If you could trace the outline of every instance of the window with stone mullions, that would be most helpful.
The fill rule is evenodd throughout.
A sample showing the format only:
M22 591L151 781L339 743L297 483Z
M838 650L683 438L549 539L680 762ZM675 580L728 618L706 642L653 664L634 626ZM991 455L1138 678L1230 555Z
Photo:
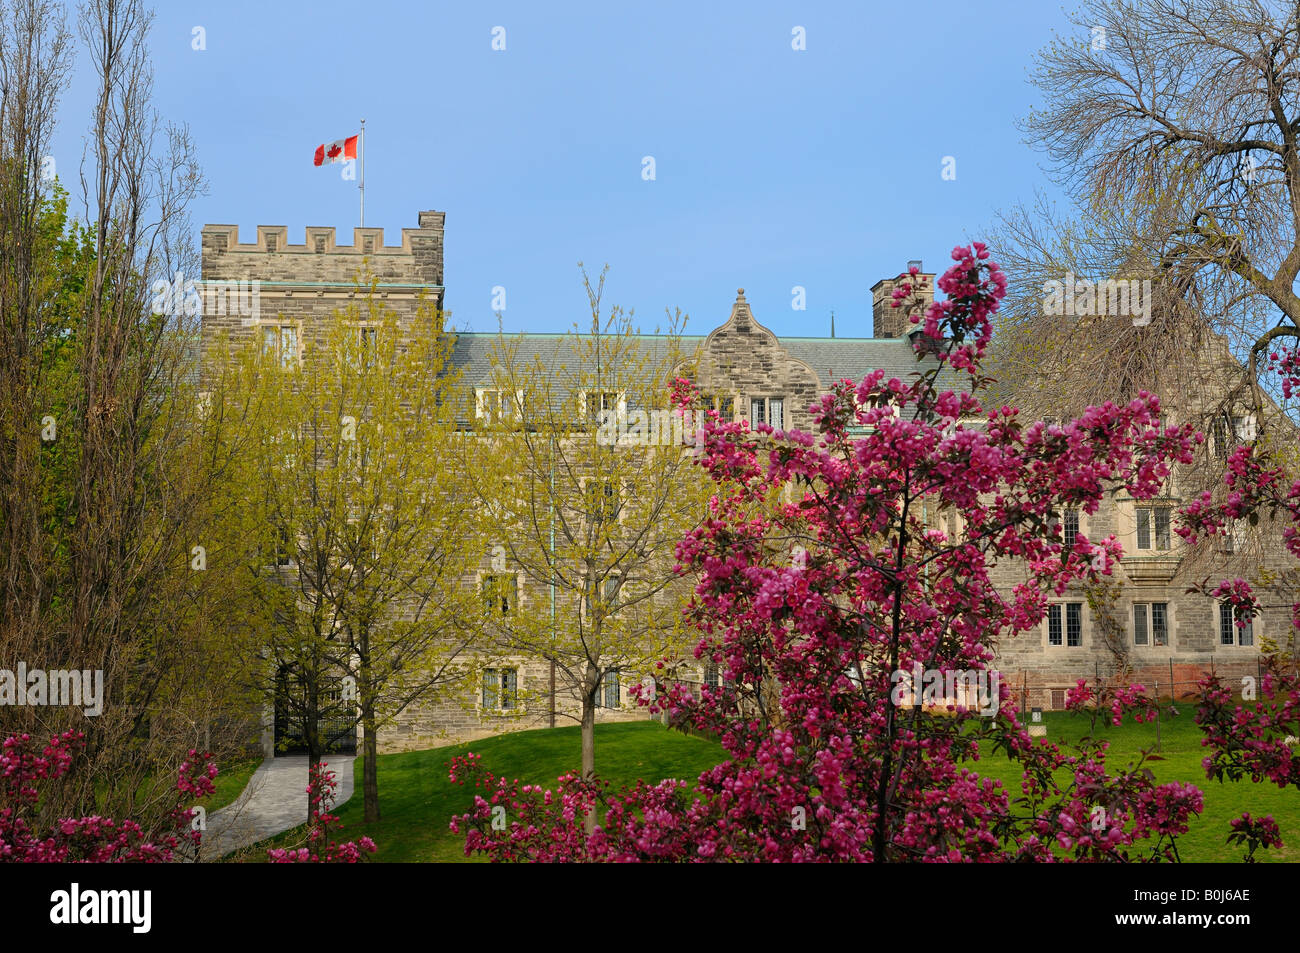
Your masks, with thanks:
M512 710L517 708L517 668L489 668L484 671L482 689L482 708L486 710Z
M751 398L750 405L750 423L751 429L763 423L768 423L775 429L784 429L784 419L783 398L774 397L772 398Z
M1159 507L1142 507L1137 510L1137 549L1142 550L1169 550L1171 541L1170 526L1171 508L1164 506Z
M618 406L618 394L613 392L590 392L586 394L587 412L590 418L597 418L602 411L615 412Z
M1164 646L1168 644L1168 603L1134 603L1134 645Z
M1071 647L1079 647L1082 643L1082 603L1073 602L1062 604L1053 604L1048 606L1048 628L1049 644L1059 646L1065 644Z
M377 340L377 331L375 327L363 326L358 328L359 338L359 350L360 364L363 369L369 369L374 363Z
M1068 509L1064 511L1062 523L1064 547L1067 552L1073 550L1080 528L1079 510L1075 509Z
M604 674L602 687L603 691L603 708L614 709L621 707L621 687L619 679L619 673L617 669L611 669Z
M1226 459L1236 445L1254 439L1254 419L1249 416L1236 416L1224 414L1213 418L1211 426L1213 448L1216 456L1221 459Z
M297 362L297 327L292 325L271 325L263 327L263 353L278 360L281 366L287 368L295 366Z
M513 575L508 573L483 576L481 591L485 607L490 613L510 614L514 609L517 603L517 578Z
M597 524L611 522L617 519L620 506L619 495L613 483L593 481L586 486L587 517L593 523Z
M1234 612L1233 604L1222 601L1219 605L1220 635L1220 644L1227 646L1236 645L1249 646L1254 645L1253 632L1253 620L1247 620L1242 627L1237 627L1236 622L1241 614Z

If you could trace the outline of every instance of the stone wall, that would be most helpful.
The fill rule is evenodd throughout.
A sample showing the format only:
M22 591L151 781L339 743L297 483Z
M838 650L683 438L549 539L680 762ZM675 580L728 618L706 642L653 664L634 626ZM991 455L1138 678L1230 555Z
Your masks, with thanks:
M729 319L709 334L702 347L698 360L697 384L704 395L727 395L734 399L735 412L739 419L748 419L751 399L769 400L776 397L783 400L785 429L811 430L811 419L807 409L820 397L822 385L815 371L806 364L793 358L780 343L775 334L757 322L744 295L744 289L739 289Z
M385 245L383 228L354 228L353 245L339 245L333 227L306 227L304 244L289 244L286 226L258 226L255 243L240 243L237 225L206 225L202 231L202 285L205 290L220 282L257 281L257 317L204 307L202 367L210 368L217 337L227 335L234 341L256 333L256 326L274 324L290 325L300 330L296 338L306 352L318 329L335 310L348 307L358 296L354 283L372 276L383 304L397 313L399 321L407 321L417 312L422 295L428 307L441 311L444 301L443 273L445 212L421 211L417 228L402 228L400 245Z

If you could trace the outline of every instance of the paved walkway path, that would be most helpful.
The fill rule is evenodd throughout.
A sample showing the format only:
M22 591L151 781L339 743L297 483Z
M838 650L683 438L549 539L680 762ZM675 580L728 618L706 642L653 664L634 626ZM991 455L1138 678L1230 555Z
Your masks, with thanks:
M289 755L266 759L256 770L245 789L234 802L212 813L207 819L207 830L202 840L201 855L205 860L212 860L304 823L307 817L308 756L304 755ZM356 756L333 754L323 759L336 774L335 809L351 798L353 790L353 763Z

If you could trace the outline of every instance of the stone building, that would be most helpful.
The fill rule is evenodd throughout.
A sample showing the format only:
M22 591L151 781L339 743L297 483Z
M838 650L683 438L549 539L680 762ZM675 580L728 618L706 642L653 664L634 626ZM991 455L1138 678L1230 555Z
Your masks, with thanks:
M1184 592L1194 577L1243 574L1241 567L1290 569L1280 548L1269 541L1234 546L1232 539L1189 555L1172 529L1172 516L1182 500L1173 489L1167 497L1139 503L1122 497L1110 500L1093 516L1067 512L1062 529L1067 539L1080 532L1095 540L1115 532L1127 552L1116 588L1108 593L1073 589L1055 603L1037 632L1026 632L999 645L997 666L1020 700L1031 706L1062 707L1065 690L1082 677L1129 675L1184 693L1209 668L1233 675L1255 674L1264 637L1289 637L1291 591L1284 587L1267 599L1263 616L1245 629L1237 628L1213 599ZM417 228L402 229L400 245L385 245L382 228L354 229L354 245L338 246L333 228L308 227L304 244L290 244L284 226L260 226L254 244L240 244L236 226L208 225L201 236L203 285L257 280L260 297L257 315L204 313L204 356L208 359L215 334L255 334L290 360L310 360L311 326L358 294L353 279L364 261L372 271L378 293L407 321L422 298L439 309L443 302L444 213L420 211ZM905 314L888 306L898 276L872 286L873 324L871 337L779 337L761 324L741 289L726 319L706 335L682 338L681 344L694 354L698 384L723 412L788 429L809 429L808 407L837 379L861 380L870 370L885 369L887 377L905 378L917 368ZM490 670L469 703L437 705L407 712L381 738L382 750L398 750L462 740L512 727L537 727L549 723L549 705L526 707L511 700L546 693L552 677L544 660L520 658ZM468 385L482 392L493 387L488 353L497 334L460 333L456 337L455 357ZM629 682L616 677L602 685L600 720L647 717L628 701ZM554 361L557 335L525 334L515 339L524 356ZM1248 437L1249 420L1230 417L1210 452L1224 457L1233 437ZM1014 565L998 566L999 581L1011 587L1020 577ZM923 275L923 295L933 300L934 275ZM717 672L701 668L692 676L703 682L715 681Z

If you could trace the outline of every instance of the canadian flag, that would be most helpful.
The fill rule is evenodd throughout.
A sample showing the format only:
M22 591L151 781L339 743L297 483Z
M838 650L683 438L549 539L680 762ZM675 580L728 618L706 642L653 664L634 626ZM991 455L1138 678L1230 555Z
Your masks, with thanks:
M314 166L320 166L326 163L335 163L357 158L357 150L358 136L353 136L318 146L314 155Z

